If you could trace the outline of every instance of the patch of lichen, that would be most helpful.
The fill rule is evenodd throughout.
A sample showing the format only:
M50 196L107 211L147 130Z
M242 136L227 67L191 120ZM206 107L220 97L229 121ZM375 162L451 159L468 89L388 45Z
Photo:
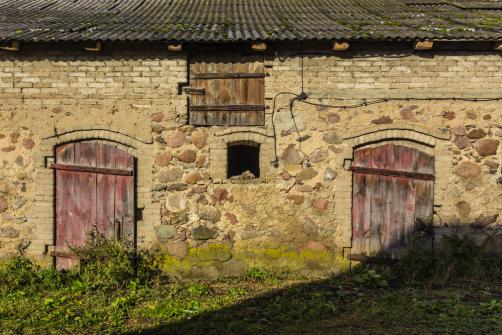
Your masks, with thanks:
M348 261L342 257L327 251L303 250L296 250L281 246L282 247L260 248L251 248L244 250L238 250L233 257L246 261L250 267L255 267L265 269L279 269L291 271L298 271L319 270L327 272L336 271L343 271L348 268Z
M223 262L228 261L232 256L229 246L224 244L209 244L204 246L189 249L188 254L185 258L181 259L177 257L165 255L162 268L165 273L175 278L187 277L194 266L201 267L205 267L214 266L220 269Z
M348 270L349 266L348 260L330 251L302 250L298 250L283 246L275 246L256 248L231 249L229 245L223 244L210 244L190 249L186 258L180 259L170 256L166 256L164 262L163 270L167 273L175 277L184 277L189 274L192 267L211 267L214 269L221 270L224 263L232 259L246 263L251 268L258 268L269 271L300 272L307 275L311 272L316 274L323 273L342 272Z
M203 265L206 263L219 262L224 262L232 258L232 254L229 246L225 244L209 244L202 247L194 248L190 248L187 258L192 264Z
M184 277L188 273L192 266L190 262L186 259L180 259L176 257L168 255L163 256L163 263L161 269L164 273L171 276L175 278L179 278Z

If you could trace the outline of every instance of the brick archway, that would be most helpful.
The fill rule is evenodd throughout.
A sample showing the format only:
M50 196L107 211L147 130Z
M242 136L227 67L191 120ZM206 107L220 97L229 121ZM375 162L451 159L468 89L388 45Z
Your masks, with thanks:
M343 250L343 255L347 254L351 247L352 231L352 207L353 173L349 168L353 161L355 149L390 143L408 146L421 150L435 157L434 206L440 208L443 213L455 211L450 204L443 201L444 197L442 191L448 187L450 172L453 166L453 154L448 148L450 135L430 130L416 125L398 124L380 125L355 131L345 134L343 141L345 145L342 152L336 158L336 164L342 168L337 180L334 191L334 203L336 214L335 225L338 229L335 238L337 243Z
M64 132L41 139L40 150L34 158L36 183L35 196L36 202L30 217L36 227L28 251L29 255L38 258L42 257L54 249L55 238L54 234L55 216L55 172L49 167L55 158L55 148L66 143L89 140L114 146L131 155L137 159L137 173L136 180L137 186L136 201L139 212L137 226L137 234L139 238L154 236L154 226L159 219L158 211L160 205L152 202L152 179L153 151L151 142L144 141L120 132L116 129L101 129L91 128L85 129L81 127L77 129L69 129ZM143 238L143 243L147 245L154 242L147 238ZM43 262L51 262L47 257Z

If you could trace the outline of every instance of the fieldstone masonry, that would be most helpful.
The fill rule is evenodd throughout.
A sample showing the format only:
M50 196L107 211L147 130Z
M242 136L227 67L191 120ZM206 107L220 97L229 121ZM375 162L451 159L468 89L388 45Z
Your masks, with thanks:
M481 243L488 238L502 251L502 188L501 183L502 145L502 115L500 101L467 101L452 98L488 99L502 96L502 58L496 53L439 52L395 58L388 52L361 52L361 58L316 55L285 57L296 50L280 50L278 57L272 53L265 54L266 123L259 127L195 127L187 124L187 95L178 95L178 83L187 81L187 54L167 53L161 46L143 51L117 47L104 54L84 54L79 46L40 46L26 47L21 53L0 52L0 255L5 256L16 251L19 245L29 243L28 254L48 264L50 260L45 254L54 243L54 172L46 166L53 159L55 146L66 142L90 139L111 143L131 153L137 160L138 239L141 247L160 249L167 254L165 269L177 277L211 277L240 274L255 266L292 269L314 275L343 269L348 263L344 258L351 246L352 173L347 170L355 148L389 142L415 147L435 156L435 209L438 232L466 229ZM260 144L260 178L226 179L227 144L247 142ZM276 95L280 92L301 93L303 64L303 87L309 99L291 102L292 94ZM365 102L383 98L392 100L371 104Z

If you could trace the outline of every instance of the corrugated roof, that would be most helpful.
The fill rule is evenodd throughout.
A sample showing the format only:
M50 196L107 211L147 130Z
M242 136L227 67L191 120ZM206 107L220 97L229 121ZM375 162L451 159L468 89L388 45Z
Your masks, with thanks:
M0 0L0 40L41 41L75 41L92 40L131 41L135 40L150 41L164 40L217 42L251 40L304 40L327 39L372 39L377 40L404 39L408 40L428 39L502 40L502 0L348 0Z

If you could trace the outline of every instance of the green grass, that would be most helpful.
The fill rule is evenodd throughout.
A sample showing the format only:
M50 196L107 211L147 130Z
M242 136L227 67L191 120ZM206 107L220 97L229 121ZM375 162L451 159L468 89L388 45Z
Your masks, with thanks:
M437 289L423 287L382 287L364 284L355 276L346 275L318 281L291 279L258 280L249 278L193 283L170 283L161 281L150 285L138 285L131 282L127 287L110 291L104 290L89 290L76 282L53 289L43 289L31 287L10 291L3 287L0 293L0 328L4 334L260 334L502 334L502 284L497 282L463 281L450 286Z
M454 238L431 262L429 253L422 251L409 255L394 269L357 268L353 272L318 280L311 280L282 273L273 274L263 269L252 268L244 278L230 278L207 282L172 282L159 271L160 257L116 242L109 242L99 237L92 239L88 246L76 251L83 261L80 268L65 272L40 268L21 255L13 258L0 266L0 334L188 334L449 334L502 334L502 277L497 259L486 258L480 250L466 238Z

